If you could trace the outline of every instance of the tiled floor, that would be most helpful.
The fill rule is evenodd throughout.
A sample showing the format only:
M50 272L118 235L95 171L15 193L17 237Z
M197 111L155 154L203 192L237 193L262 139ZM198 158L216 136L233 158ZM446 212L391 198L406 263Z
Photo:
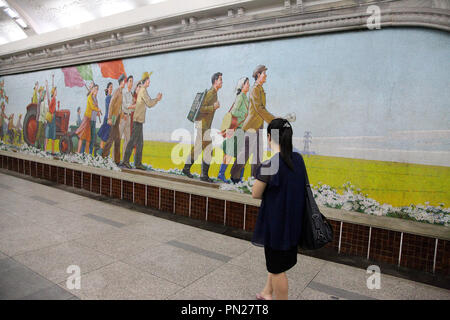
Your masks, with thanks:
M43 185L0 173L0 299L247 299L252 300L264 285L267 276L263 250L246 241L130 210ZM368 274L365 270L310 257L299 254L297 266L288 271L290 299L450 299L450 291L443 289L387 275L381 274L381 288L373 290L367 288ZM80 289L69 289L74 274L68 269L72 265L80 268Z

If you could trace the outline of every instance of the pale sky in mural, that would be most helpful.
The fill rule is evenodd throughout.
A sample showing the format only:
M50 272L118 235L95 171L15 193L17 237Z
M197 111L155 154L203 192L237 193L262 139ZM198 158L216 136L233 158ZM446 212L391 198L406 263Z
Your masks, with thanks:
M212 126L219 128L224 114L229 110L234 98L234 89L238 79L244 75L250 78L256 65L263 64L268 67L268 79L264 86L267 96L267 109L275 115L284 115L290 112L296 112L297 120L293 125L295 136L301 138L306 130L311 131L313 136L312 149L322 154L444 165L450 163L450 118L450 78L450 43L447 33L432 30L416 29L387 29L376 31L351 32L215 47L161 54L124 60L126 72L139 79L144 71L153 71L149 93L153 97L159 92L163 92L163 99L156 107L148 111L144 132L147 139L154 132L169 133L178 128L192 129L193 125L186 117L195 94L211 86L210 76L217 71L222 72L224 84L218 95L222 107L216 113ZM81 105L83 113L86 105L86 90L82 88L65 88L63 73L58 69L4 77L6 93L11 97L6 113L25 113L25 108L31 99L33 85L36 80L42 83L54 73L60 102L63 108L71 110L71 123L76 121L76 108ZM102 78L97 64L93 64L94 78L102 90L111 79ZM104 92L99 90L100 107L104 110ZM376 155L367 149L377 149ZM423 152L429 153L424 160ZM116 88L118 81L112 80ZM398 152L408 154L398 156Z

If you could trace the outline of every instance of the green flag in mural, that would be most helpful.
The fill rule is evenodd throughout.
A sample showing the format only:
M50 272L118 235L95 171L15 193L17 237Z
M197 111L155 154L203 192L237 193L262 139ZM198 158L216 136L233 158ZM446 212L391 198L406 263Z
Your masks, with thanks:
M76 67L81 76L83 80L92 80L93 82L93 76L92 69L90 64L85 64L87 65L81 65Z

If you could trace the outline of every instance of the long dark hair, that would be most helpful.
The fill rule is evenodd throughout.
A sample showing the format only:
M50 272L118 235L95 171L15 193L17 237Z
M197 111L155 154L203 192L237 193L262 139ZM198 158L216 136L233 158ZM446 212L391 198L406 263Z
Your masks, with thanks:
M279 143L280 147L280 151L281 157L291 170L294 170L294 166L292 160L292 156L293 146L292 141L293 131L291 125L287 120L281 118L277 118L272 120L269 125L267 129L268 134L270 134L272 140L273 139L272 130L278 130L279 136L279 141L274 142Z

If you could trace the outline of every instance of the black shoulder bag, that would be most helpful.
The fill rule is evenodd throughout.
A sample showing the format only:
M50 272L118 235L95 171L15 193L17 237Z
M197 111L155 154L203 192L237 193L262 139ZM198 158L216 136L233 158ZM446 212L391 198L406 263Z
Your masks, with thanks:
M306 182L305 191L306 193L305 210L303 214L302 227L299 246L303 249L312 250L318 249L322 247L333 240L333 230L330 224L324 215L320 212L315 200L310 185L305 165L305 174Z

